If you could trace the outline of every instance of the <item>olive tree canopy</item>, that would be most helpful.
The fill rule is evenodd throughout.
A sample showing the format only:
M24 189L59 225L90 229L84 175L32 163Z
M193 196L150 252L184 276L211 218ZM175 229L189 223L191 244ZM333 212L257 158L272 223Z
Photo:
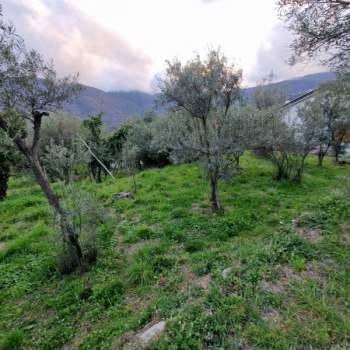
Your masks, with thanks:
M226 126L230 108L238 99L240 95L240 87L242 72L233 65L228 63L228 59L217 50L211 50L203 61L199 55L183 65L178 59L168 63L164 78L160 80L161 100L165 103L172 105L177 112L174 116L175 122L179 127L170 126L173 138L172 146L176 147L186 153L193 153L205 161L210 185L210 202L214 211L222 210L218 195L218 180L220 176L223 159L230 151L229 143L226 137Z
M305 56L312 57L320 53L322 54L323 62L337 68L343 68L348 69L350 62L350 0L279 0L278 5L280 12L281 18L287 22L289 29L297 36L292 44L295 55L291 60L292 63L299 57Z

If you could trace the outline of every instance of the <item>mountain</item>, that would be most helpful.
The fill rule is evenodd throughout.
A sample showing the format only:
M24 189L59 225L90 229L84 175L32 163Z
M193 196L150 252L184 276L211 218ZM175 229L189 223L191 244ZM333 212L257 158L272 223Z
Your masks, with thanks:
M330 72L323 72L325 73L320 73L308 75L288 80L281 81L273 84L272 85L276 86L286 93L286 97L290 100L305 92L316 88L323 82L330 80L335 79L335 74ZM248 99L254 94L256 87L253 87L244 89L243 93Z
M156 95L138 91L126 91L108 92L89 86L83 86L83 89L78 99L64 107L65 111L81 118L85 118L89 115L96 114L100 112L104 112L104 122L108 128L113 128L131 116L142 116L146 110L155 109ZM284 90L289 100L300 94L308 90L317 88L321 82L334 79L335 74L326 72L324 73L314 74L289 80L282 81L274 84ZM243 89L244 96L248 98L254 95L255 87Z
M104 113L104 121L107 127L111 128L116 126L131 116L142 116L144 112L153 108L155 104L156 95L154 95L138 91L118 92L108 92L89 86L83 86L82 92L78 98L64 107L65 111L82 118L102 112Z

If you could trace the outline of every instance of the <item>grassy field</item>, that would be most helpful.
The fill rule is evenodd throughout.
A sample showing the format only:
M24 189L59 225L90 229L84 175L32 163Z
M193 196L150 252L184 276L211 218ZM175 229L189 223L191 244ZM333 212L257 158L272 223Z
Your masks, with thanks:
M309 158L303 183L274 182L270 164L247 155L242 160L242 171L231 180L220 184L221 197L226 212L220 216L210 214L207 196L207 185L197 165L183 165L143 171L137 175L138 193L135 200L111 201L113 192L129 190L132 186L129 177L120 178L115 184L110 179L99 185L88 181L77 184L87 190L96 193L108 216L105 223L98 228L99 255L97 263L88 271L62 276L56 270L57 237L48 206L39 189L30 178L12 178L8 199L0 204L0 349L132 349L136 334L159 320L166 320L166 327L160 336L147 346L152 349L350 349L350 200L345 195L346 180L350 177L350 167L333 166L329 159L324 169L317 168L315 159Z

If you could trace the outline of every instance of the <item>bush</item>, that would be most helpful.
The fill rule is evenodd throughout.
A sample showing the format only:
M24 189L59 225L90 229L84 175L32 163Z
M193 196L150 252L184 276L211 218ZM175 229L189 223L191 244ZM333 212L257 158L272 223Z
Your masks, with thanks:
M64 187L63 200L63 206L66 213L67 213L72 226L79 237L83 253L83 266L86 266L96 261L98 254L98 244L96 234L99 228L107 219L103 206L99 204L97 198L92 194L84 190L80 187L76 187L73 185ZM58 268L61 273L71 273L77 266L81 265L81 262L76 255L64 242L62 248L57 257Z

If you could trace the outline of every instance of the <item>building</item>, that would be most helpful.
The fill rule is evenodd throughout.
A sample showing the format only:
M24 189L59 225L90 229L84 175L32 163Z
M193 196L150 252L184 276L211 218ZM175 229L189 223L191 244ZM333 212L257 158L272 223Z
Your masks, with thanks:
M285 110L285 121L289 124L287 125L292 125L299 122L298 121L299 117L298 116L298 110L302 107L308 102L312 100L316 91L316 89L312 89L305 92L301 94L295 98L291 100L286 101L283 106ZM347 136L346 137L344 147L345 145L345 154L346 156L350 156L350 129L349 132Z

